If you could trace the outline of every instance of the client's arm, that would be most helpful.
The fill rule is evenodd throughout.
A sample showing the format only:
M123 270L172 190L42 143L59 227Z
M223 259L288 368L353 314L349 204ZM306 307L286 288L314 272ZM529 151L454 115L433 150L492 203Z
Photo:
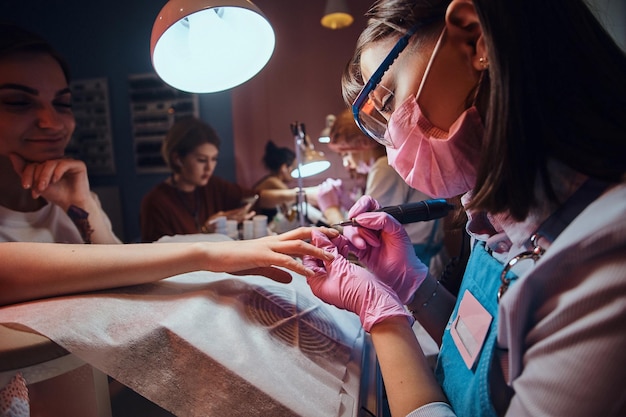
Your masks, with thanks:
M0 305L4 305L46 297L153 282L173 275L200 270L235 273L240 272L258 273L286 283L292 277L284 271L276 269L268 275L265 269L274 266L283 267L303 275L309 275L313 272L292 256L308 255L328 261L334 257L301 239L310 239L312 228L300 228L279 235L243 241L109 245L88 245L18 242L0 243ZM336 236L337 232L332 229L322 229L330 236Z

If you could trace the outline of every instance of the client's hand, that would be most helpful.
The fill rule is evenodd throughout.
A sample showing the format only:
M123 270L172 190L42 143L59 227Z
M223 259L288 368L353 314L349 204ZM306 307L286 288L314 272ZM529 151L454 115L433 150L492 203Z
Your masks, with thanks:
M369 332L373 325L390 317L405 316L411 323L413 319L405 309L393 290L367 270L352 263L339 254L340 248L347 243L344 237L340 235L331 240L319 231L313 230L312 235L312 243L316 246L335 256L332 261L304 256L304 265L314 271L314 275L307 277L307 281L314 294L322 300L339 308L353 312L359 315L361 323L364 329Z
M237 275L261 275L282 283L289 283L292 279L292 275L288 272L275 267L282 267L305 276L312 276L314 272L295 257L301 258L305 256L330 262L334 256L330 253L304 241L311 238L312 230L321 235L333 238L338 236L339 232L333 229L323 228L301 227L284 233L261 238L238 241L214 242L206 242L211 245L209 269L216 272L227 272Z
M375 242L378 238L376 233L365 228L348 227L344 232L344 234L350 241L356 249L366 249L369 242ZM353 219L360 214L373 211L380 208L380 203L372 197L368 195L364 195L358 199L350 209L348 213L348 218Z
M319 208L323 212L330 207L340 207L340 203L342 195L342 183L341 179L335 179L329 178L323 182L318 186L317 197L317 203Z
M381 212L372 212L380 207L376 200L368 196L362 196L349 211L349 218L354 218L360 227L346 226L343 230L344 236L349 239L353 247L352 250L358 258L360 262L394 290L403 303L407 304L411 301L416 290L428 275L428 268L415 254L413 246L403 226L389 214Z
M33 198L43 197L48 201L59 206L65 211L72 205L85 209L87 203L92 203L93 199L91 195L86 166L83 161L67 158L51 159L40 162L30 162L25 160L17 154L10 154L9 157L14 169L20 176L22 186L26 189L30 189Z

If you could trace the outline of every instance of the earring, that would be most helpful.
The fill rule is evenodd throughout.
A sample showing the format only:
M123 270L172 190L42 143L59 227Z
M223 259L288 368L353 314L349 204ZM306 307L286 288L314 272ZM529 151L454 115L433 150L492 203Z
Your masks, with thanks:
M487 69L489 65L488 58L484 57L480 57L479 60L479 62L481 66L483 69Z

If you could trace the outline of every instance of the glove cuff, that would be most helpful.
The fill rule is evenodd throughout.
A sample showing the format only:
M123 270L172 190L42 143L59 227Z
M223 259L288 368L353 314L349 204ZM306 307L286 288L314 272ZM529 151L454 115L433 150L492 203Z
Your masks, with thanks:
M368 333L373 325L391 317L405 316L411 325L415 322L413 317L396 296L390 288L386 287L384 283L380 283L380 285L387 288L381 292L381 288L374 289L370 289L362 303L359 315L363 329Z
M401 291L398 292L398 296L404 305L407 305L411 303L417 290L422 284L428 276L428 268L412 268L412 270L408 271L405 278L407 282L405 284L405 288Z

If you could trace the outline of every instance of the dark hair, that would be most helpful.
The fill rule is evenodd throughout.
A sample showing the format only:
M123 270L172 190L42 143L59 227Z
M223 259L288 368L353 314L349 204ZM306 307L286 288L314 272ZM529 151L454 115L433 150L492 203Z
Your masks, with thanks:
M0 58L11 56L15 54L24 52L48 54L58 62L65 76L67 82L70 82L71 76L68 64L65 60L44 38L37 34L12 23L8 22L0 22Z
M556 200L548 174L548 159L555 159L583 174L613 182L620 181L626 170L626 82L626 56L582 0L527 0L516 2L503 2L499 0L474 0L489 51L490 97L487 111L484 146L472 206L496 212L508 210L517 219L524 218L535 203L535 186L538 180L552 200Z
M292 165L296 157L295 152L287 147L278 147L273 141L269 140L265 147L265 152L262 161L265 167L271 172L277 172L283 164L290 166Z
M178 172L180 168L173 163L172 157L175 153L179 158L183 158L201 145L208 143L213 145L219 150L221 144L221 140L215 131L210 125L195 117L191 116L185 116L175 121L173 125L167 133L162 146L161 152L165 161L172 171Z
M489 71L480 92L489 94L485 111L485 134L475 189L470 207L496 213L506 211L520 221L536 203L536 185L540 184L550 199L557 200L549 178L548 163L550 159L558 160L573 169L586 175L614 182L621 181L626 170L626 87L626 56L582 0L527 0L521 1L473 0L480 20L488 52ZM427 0L381 0L372 7L367 27L359 39L354 57L346 69L342 80L344 97L349 102L358 92L360 79L360 54L368 37L374 40L377 27L398 27L395 31L379 29L379 39L390 35L398 36L412 26L414 17L426 7Z

